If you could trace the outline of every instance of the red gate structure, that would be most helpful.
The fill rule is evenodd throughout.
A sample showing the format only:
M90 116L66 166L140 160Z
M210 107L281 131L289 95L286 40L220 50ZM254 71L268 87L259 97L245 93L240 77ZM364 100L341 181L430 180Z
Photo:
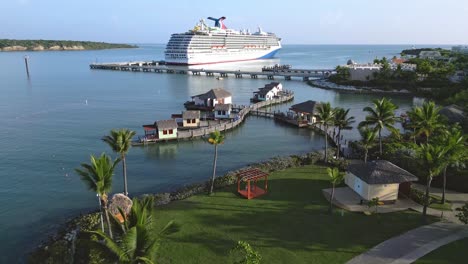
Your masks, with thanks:
M238 173L238 193L247 198L248 199L252 199L267 193L268 187L268 174L256 168L251 168L242 171ZM264 179L264 189L257 186L257 181L263 179ZM245 188L241 188L241 182L245 182Z

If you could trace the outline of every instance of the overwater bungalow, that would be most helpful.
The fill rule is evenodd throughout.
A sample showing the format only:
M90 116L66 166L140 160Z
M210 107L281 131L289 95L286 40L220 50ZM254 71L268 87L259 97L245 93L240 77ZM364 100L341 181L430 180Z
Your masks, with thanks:
M178 126L176 121L172 119L168 120L162 120L156 121L156 128L158 132L158 139L163 140L172 139L176 139L177 137L177 130Z
M259 89L258 91L254 92L254 96L251 100L254 102L257 102L271 100L275 97L279 95L279 93L283 90L282 88L282 84L278 82L271 82L270 84L266 84L264 87L260 88Z
M290 109L294 114L295 112L295 118L299 121L308 125L313 125L316 121L316 117L314 116L317 112L317 109L320 104L315 101L309 100L307 101L302 103L296 104L291 106Z
M187 110L189 111L184 111L182 114L182 126L185 128L195 128L200 126L200 111L198 110Z
M218 104L232 104L232 94L229 92L221 88L216 88L209 91L203 94L192 96L192 101L186 102L185 107L189 110L212 110Z
M227 119L231 118L232 106L232 104L217 104L214 108L214 115L215 119Z

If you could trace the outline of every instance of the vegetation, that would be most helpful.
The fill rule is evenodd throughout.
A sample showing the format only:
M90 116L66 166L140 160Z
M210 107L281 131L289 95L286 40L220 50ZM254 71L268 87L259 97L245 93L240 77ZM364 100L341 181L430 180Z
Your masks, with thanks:
M128 217L121 211L124 220L121 225L121 229L116 229L121 232L116 240L101 231L91 231L89 232L96 235L104 242L96 242L105 246L99 248L107 251L112 258L106 260L109 264L116 260L120 263L138 264L141 263L149 264L156 263L156 254L160 245L160 238L171 230L173 223L171 220L159 233L153 229L154 225L154 217L153 213L154 207L154 197L146 197L142 199L133 199L133 205L130 213Z
M210 136L207 142L213 145L214 145L214 153L213 168L213 172L211 182L211 187L209 193L210 195L213 194L213 188L215 180L216 174L216 169L218 150L218 145L223 144L224 142L225 137L219 131L215 131L211 133L210 132Z
M134 48L138 47L134 45L122 44L113 44L101 42L79 41L52 40L26 40L4 39L0 39L0 50L7 47L20 46L24 47L28 50L33 50L38 47L41 46L46 50L57 46L61 48L65 47L82 46L84 49L89 50L110 49L117 48Z
M424 136L426 140L426 143L429 143L429 138L431 134L442 127L442 123L440 113L439 115L440 107L436 106L434 102L430 101L431 102L424 102L422 106L418 106L414 107L408 114L410 118L411 122L411 126L414 130L414 135L415 141L417 136L425 135Z
M457 215L456 215L462 223L467 224L468 224L468 203L464 203L466 204L460 208L455 209L459 212Z
M103 137L102 140L110 146L113 151L120 154L120 158L122 161L123 172L124 190L124 194L128 197L127 177L127 173L126 156L131 146L131 142L136 133L137 132L126 129L114 130L114 129L110 131L109 135Z
M326 131L325 136L325 150L324 161L327 162L328 160L328 128L333 125L334 125L334 118L335 112L333 108L331 107L330 103L326 102L328 103L321 103L317 110L317 114L314 116L318 119L316 123L317 123L324 126L324 130Z
M466 262L462 259L466 259L466 250L468 247L468 237L460 240L455 241L441 247L433 251L412 263L417 264L445 264L462 263Z
M340 172L338 168L334 167L336 168L327 168L327 173L330 178L330 181L332 185L332 191L330 196L330 200L329 213L332 214L333 206L333 202L335 191L335 187L343 181L344 177L344 173Z
M361 145L364 149L364 162L367 163L369 149L375 145L375 142L377 135L376 131L374 129L370 129L366 127L365 128L361 128L359 131L362 139L361 141Z
M248 243L244 241L238 241L237 245L235 246L231 252L233 254L241 255L240 260L234 260L234 264L260 264L261 260L261 256L257 251L253 250L249 243Z
M334 125L337 129L338 127L337 140L338 144L336 157L339 158L339 154L341 149L341 131L344 130L351 130L352 126L351 125L355 122L355 118L352 116L348 116L350 109L346 109L340 108L339 107L334 109L335 114L334 117Z
M393 125L394 125L398 118L395 115L395 110L399 108L389 100L385 98L383 98L380 100L377 99L373 100L373 107L366 107L362 110L368 113L364 121L362 121L359 125L360 128L370 126L374 126L374 130L378 133L379 139L379 143L380 155L384 154L383 153L382 142L382 130L385 128L392 132L396 131Z
M88 189L94 192L99 196L100 200L100 209L102 208L104 211L108 228L110 238L113 238L111 225L108 210L108 194L112 188L112 180L114 173L114 169L120 160L121 159L117 159L113 162L110 157L103 153L98 159L93 155L91 155L91 164L82 163L81 165L82 169L74 169L80 176L82 180L86 185ZM102 232L104 232L104 227L102 219L102 212L101 215L101 220Z

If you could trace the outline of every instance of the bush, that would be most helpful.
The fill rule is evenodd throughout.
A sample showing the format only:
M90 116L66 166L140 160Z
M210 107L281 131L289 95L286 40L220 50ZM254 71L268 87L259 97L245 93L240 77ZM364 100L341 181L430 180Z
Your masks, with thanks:
M231 250L231 255L233 255L234 259L233 263L236 264L259 264L262 258L260 254L251 247L247 242L243 241L238 241L236 246Z
M457 215L456 215L461 222L465 224L468 224L468 203L465 203L465 205L463 207L455 209L459 212Z

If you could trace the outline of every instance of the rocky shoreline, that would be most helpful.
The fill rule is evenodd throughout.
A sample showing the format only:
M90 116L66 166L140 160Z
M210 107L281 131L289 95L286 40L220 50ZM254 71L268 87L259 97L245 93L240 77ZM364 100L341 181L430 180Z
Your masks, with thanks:
M406 90L395 90L387 91L383 90L373 87L358 87L347 85L340 85L327 80L321 79L319 80L312 80L308 82L309 85L320 88L329 90L333 90L337 91L341 93L350 93L357 94L355 93L364 94L373 94L394 95L398 95L403 96L414 95L410 91Z
M80 45L72 46L61 46L57 45L46 48L44 46L40 45L29 48L25 46L17 45L13 46L10 46L4 47L0 49L2 51L46 51L73 50L86 50L85 46Z
M66 222L60 230L36 247L37 248L28 254L27 259L27 263L72 263L75 256L75 244L77 239L83 231L88 231L96 229L100 222L99 214L98 210L87 214L82 214ZM323 154L316 152L313 152L301 155L294 155L282 157L275 157L263 162L251 164L236 170L227 172L226 174L215 179L215 188L218 189L234 185L237 180L237 174L242 170L254 167L270 172L279 171L284 169L318 163L323 159ZM201 193L208 192L210 184L208 180L207 182L197 183L185 186L170 193L144 194L139 196L154 196L156 206L166 205L174 201L182 200ZM342 167L346 164L334 164Z

